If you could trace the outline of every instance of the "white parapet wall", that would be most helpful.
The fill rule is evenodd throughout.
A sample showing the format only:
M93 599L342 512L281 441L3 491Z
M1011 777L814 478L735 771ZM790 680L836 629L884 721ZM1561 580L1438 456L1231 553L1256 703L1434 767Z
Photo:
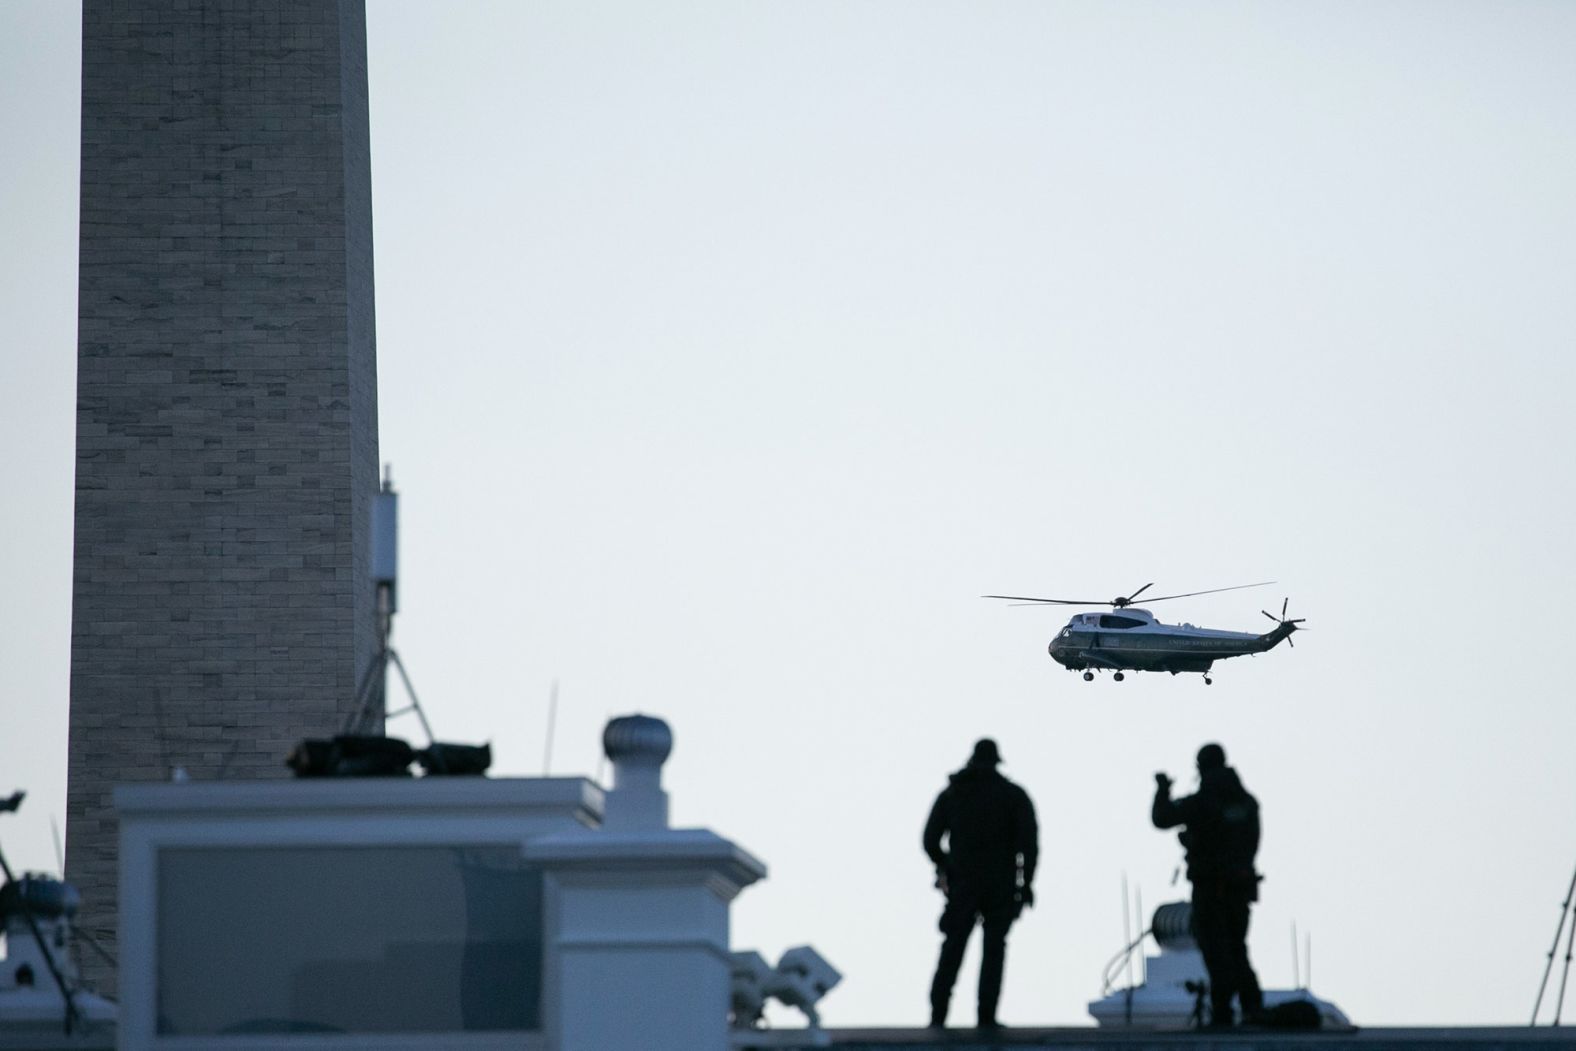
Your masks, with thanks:
M727 840L704 830L651 830L643 832L564 835L540 838L529 845L525 856L547 872L546 898L552 942L544 999L551 1007L545 1022L554 1051L604 1051L615 1048L639 1048L654 1051L725 1051L729 1046L728 1014L730 995L729 903L741 889L766 875L763 864Z
M729 904L741 889L766 876L763 863L710 830L668 828L659 772L672 740L661 720L636 717L611 723L606 743L616 771L610 794L586 779L388 778L125 785L115 793L121 825L121 1050L126 1051L361 1051L372 1048L444 1048L456 1051L599 1051L725 1051L729 1046Z

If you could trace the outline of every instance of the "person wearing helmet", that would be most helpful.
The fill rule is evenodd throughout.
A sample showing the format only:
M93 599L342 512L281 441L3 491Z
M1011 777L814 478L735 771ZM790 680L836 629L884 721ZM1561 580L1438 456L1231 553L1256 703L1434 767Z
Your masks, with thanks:
M1023 909L1034 904L1032 886L1037 863L1038 833L1034 808L1026 791L996 771L1001 757L994 739L978 740L967 764L954 775L936 799L925 826L922 846L936 867L936 885L947 897L939 927L944 939L930 993L931 1028L944 1028L954 985L968 939L976 923L982 923L984 940L978 991L978 1024L981 1029L999 1029L996 1012L1000 994L1008 930Z
M1187 875L1192 885L1192 931L1208 972L1213 1028L1233 1025L1232 998L1239 1000L1244 1022L1263 1015L1263 996L1248 956L1246 944L1251 903L1257 901L1259 876L1255 870L1255 857L1260 837L1259 808L1256 799L1247 792L1235 770L1226 765L1224 749L1211 742L1196 753L1200 787L1193 796L1172 800L1170 779L1165 773L1157 773L1151 818L1158 829L1186 826L1178 836L1186 852Z

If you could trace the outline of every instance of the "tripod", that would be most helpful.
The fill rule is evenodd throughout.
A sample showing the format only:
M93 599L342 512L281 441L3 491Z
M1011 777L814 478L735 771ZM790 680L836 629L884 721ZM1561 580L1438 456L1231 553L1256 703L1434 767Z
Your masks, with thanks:
M393 619L392 587L389 582L379 581L377 593L379 631L378 650L369 664L356 693L354 710L344 729L345 734L365 734L375 729L380 710L383 721L414 710L431 746L435 740L409 676L397 652L391 644ZM408 706L393 712L386 711L385 696L388 669L391 663L398 673L410 701Z
M1561 909L1560 918L1549 953L1545 970L1539 989L1530 1025L1535 1026L1544 993L1550 976L1561 935L1566 934L1566 950L1552 1026L1560 1026L1567 981L1572 964L1573 948L1576 944L1576 915L1572 911L1573 897L1576 897L1576 872L1574 872ZM1570 921L1568 934L1566 926L1568 917Z

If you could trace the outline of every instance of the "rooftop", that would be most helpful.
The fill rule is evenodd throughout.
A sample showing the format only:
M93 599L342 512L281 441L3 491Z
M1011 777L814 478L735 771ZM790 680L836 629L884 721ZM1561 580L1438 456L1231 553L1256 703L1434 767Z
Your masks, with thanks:
M1255 1051L1259 1049L1318 1049L1370 1051L1419 1051L1432 1047L1447 1047L1457 1051L1514 1051L1576 1046L1576 1031L1568 1027L1479 1027L1359 1028L1350 1030L1305 1032L1245 1030L1212 1033L1195 1030L1135 1031L1064 1027L1060 1028L1009 1028L988 1037L975 1030L960 1028L938 1031L893 1028L828 1030L829 1046L850 1051L910 1051L943 1047L956 1051L990 1051L1001 1048L1043 1048L1061 1051L1151 1051L1184 1047L1194 1051ZM814 1044L774 1043L775 1048L810 1051Z

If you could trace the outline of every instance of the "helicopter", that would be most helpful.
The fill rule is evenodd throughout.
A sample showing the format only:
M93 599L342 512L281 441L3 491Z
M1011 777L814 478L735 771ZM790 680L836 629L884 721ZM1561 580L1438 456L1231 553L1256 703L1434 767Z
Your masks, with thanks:
M1164 624L1147 610L1132 606L1135 599L1154 584L1150 582L1129 595L1106 600L1078 600L1000 595L981 596L1026 605L1110 606L1111 613L1077 613L1050 643L1047 651L1054 660L1071 671L1082 671L1085 682L1094 680L1094 670L1112 670L1114 681L1123 681L1125 671L1178 672L1202 672L1206 686L1212 684L1211 667L1216 660L1268 651L1284 640L1293 647L1290 637L1306 618L1287 619L1288 598L1284 600L1280 616L1260 610L1277 625L1264 634L1203 628L1188 624ZM1271 581L1146 599L1149 603L1263 586L1275 583Z

